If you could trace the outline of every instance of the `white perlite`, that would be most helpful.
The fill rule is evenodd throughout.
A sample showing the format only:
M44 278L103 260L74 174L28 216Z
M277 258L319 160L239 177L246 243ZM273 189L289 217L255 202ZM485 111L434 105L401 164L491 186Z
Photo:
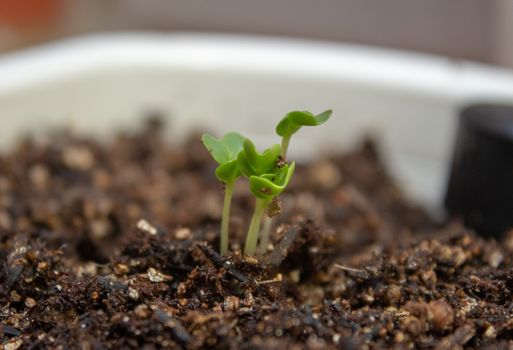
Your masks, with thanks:
M138 221L136 226L137 226L138 229L151 235L156 235L158 231L157 230L157 229L146 220L144 219L142 219Z
M22 339L18 339L14 340L11 340L8 342L4 344L4 349L7 350L16 350L20 348L23 343Z
M137 290L135 288L131 287L129 287L128 290L128 294L129 298L133 300L137 300L139 298L139 294Z
M159 271L154 268L150 267L147 272L148 278L151 282L160 282L164 281L164 275Z

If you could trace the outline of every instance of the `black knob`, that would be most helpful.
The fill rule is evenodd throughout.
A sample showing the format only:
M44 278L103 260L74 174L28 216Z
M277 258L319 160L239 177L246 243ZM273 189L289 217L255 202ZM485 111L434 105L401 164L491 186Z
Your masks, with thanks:
M506 230L513 227L513 106L489 105L476 105L464 109L460 115L459 126L450 174L445 202L450 215L462 217L466 225L473 228L479 233L486 236L500 237Z

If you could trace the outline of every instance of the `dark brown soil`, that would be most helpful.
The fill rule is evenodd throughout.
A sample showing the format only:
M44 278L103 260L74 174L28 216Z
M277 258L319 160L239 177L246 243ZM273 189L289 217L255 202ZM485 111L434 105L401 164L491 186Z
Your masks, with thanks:
M430 222L424 213L405 199L386 174L372 144L366 143L353 153L318 160L298 169L288 191L281 197L283 212L275 221L274 250L261 259L241 256L240 250L254 202L242 182L232 206L232 254L225 259L216 254L223 191L213 174L215 165L195 136L180 148L163 143L157 123L152 123L136 135L125 134L104 145L64 133L53 134L49 144L26 139L13 151L0 157L0 283L1 320L0 336L4 349L146 349L169 348L271 349L409 349L510 348L513 343L513 234L501 244L484 240L455 223L439 229Z

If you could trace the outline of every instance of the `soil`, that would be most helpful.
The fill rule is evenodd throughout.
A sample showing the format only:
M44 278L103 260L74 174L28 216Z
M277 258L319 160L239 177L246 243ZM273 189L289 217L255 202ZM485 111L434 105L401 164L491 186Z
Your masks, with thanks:
M0 157L0 307L2 349L156 349L160 348L287 349L509 349L513 343L513 234L507 235L501 243L483 239L455 222L438 227L416 206L406 199L388 176L372 142L363 142L360 148L348 154L328 156L298 168L289 189L281 196L282 214L274 219L273 242L267 254L259 258L243 256L240 252L254 202L242 181L236 189L231 218L231 254L222 258L217 252L223 188L213 175L215 165L195 135L180 147L163 141L159 122L151 121L137 134L122 134L112 141L102 143L63 132L56 133L45 142L26 137L16 148Z

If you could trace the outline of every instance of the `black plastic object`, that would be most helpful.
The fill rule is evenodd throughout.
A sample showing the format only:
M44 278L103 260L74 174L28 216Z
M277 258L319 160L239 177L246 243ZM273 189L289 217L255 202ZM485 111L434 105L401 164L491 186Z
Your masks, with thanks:
M513 227L513 106L483 105L477 105L466 108L462 111L460 116L459 127L445 202L447 208L451 215L463 218L466 225L473 228L480 234L499 238L504 232Z

